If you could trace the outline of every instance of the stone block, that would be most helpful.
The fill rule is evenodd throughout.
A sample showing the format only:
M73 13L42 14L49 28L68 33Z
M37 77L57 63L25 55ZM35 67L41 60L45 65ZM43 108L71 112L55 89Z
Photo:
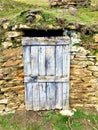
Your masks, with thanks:
M98 71L96 72L97 71L93 72L93 75L98 78Z
M14 31L10 31L6 33L6 36L10 38L13 37L17 37L22 36L23 33L21 32Z
M89 66L89 65L93 66L94 64L94 62L90 61L81 61L77 64L84 68L85 67Z
M7 106L6 110L13 109L19 108L17 107L19 106L15 103L11 102L7 104Z
M11 87L2 87L1 90L3 92L9 92L11 89Z
M13 112L11 111L15 111L15 109L14 108L10 108L6 107L5 110L6 115L7 114Z
M4 84L2 83L6 82L4 80L0 80L0 86Z
M20 24L18 28L19 29L30 29L30 27L29 26L24 24Z
M3 51L4 56L6 56L9 60L9 58L18 57L22 55L22 47L20 46L21 47L14 48L10 48Z
M88 70L95 71L97 71L98 73L98 66L88 66Z
M9 22L6 22L2 24L3 28L3 29L7 29L9 25Z
M10 41L6 41L2 43L2 44L4 48L4 49L8 48L12 46L12 42Z
M71 68L71 75L77 76L80 77L85 77L92 76L92 72L88 70L85 68L81 69L77 68Z
M5 105L1 105L0 103L0 112L4 111L5 107Z
M21 104L18 109L19 110L24 110L25 109L25 105L23 104Z
M17 61L11 60L9 60L3 64L2 67L10 67L19 65L21 62L21 60L15 60Z
M0 104L7 104L8 103L8 99L2 99L1 101L0 99Z
M0 80L4 79L3 78L3 74L1 72L0 74Z
M96 92L95 91L95 95L96 97L98 102L98 88Z
M98 34L95 34L94 39L95 42L98 43Z
M23 95L24 93L24 86L15 86L11 88L11 90L18 94L19 94Z

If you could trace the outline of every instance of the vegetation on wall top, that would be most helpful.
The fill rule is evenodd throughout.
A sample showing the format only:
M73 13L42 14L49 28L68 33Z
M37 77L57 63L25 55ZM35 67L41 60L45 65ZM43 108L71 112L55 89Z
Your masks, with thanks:
M0 0L0 18L5 18L16 21L16 17L18 17L22 11L27 10L33 10L39 8L37 9L43 10L45 16L47 20L46 22L49 24L52 24L54 26L58 20L56 22L56 19L60 19L59 23L61 24L60 27L63 24L63 25L67 23L68 22L79 22L83 23L87 25L89 25L93 24L98 21L98 2L94 3L92 8L92 6L91 6L87 8L77 8L77 9L73 7L65 8L57 8L59 7L54 8L50 8L48 0L38 0L36 4L36 1L34 0L28 0L30 1L24 0ZM21 19L20 22L22 22ZM62 21L63 18L63 22Z

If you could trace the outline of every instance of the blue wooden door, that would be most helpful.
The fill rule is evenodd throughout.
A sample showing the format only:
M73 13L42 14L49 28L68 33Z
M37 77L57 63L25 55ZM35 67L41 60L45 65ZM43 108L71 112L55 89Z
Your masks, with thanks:
M67 39L61 37L43 38L45 37L39 38L30 38L24 37L22 41L23 48L24 66L24 74L25 94L25 101L26 109L29 110L41 110L60 109L64 109L69 106L69 84L70 64L70 50L69 39L67 42Z

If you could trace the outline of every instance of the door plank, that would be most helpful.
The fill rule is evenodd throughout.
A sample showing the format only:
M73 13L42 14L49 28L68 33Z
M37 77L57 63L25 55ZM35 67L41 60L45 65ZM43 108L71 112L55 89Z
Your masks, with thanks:
M63 72L63 57L62 56L63 54L62 50L62 46L56 46L56 76L62 76Z
M38 76L38 47L36 46L32 46L31 49L31 70L32 76Z
M63 109L65 109L69 107L69 82L65 82L67 83L63 83Z
M39 110L39 87L38 83L32 83L33 87L33 110L36 110L34 111Z
M54 109L55 107L55 91L56 93L55 83L47 83L47 109Z
M32 83L25 83L25 99L26 109L28 110L32 110L33 106L33 88Z
M45 46L39 46L39 75L40 75L44 76L45 74Z
M65 47L67 46L63 46L63 76L67 76L69 79L70 67L70 52L69 54L68 50L65 49L69 49Z
M23 50L24 64L24 74L26 75L30 75L31 73L31 66L30 61L31 63L30 58L30 47L28 46L24 47L23 46Z
M56 107L57 109L61 109L63 105L63 88L62 83L56 83Z
M46 45L46 58L45 63L46 71L46 75L55 75L55 47L53 46L49 46L47 47Z
M39 101L40 99L39 104L39 109L45 110L46 108L46 83L39 83L40 96L40 97Z

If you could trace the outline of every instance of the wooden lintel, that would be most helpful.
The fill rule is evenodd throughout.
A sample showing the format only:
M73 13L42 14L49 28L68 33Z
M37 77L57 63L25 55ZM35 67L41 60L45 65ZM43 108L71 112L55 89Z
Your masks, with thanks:
M28 46L26 45L31 46L56 46L60 45L60 46L64 45L65 46L70 44L70 39L69 38L59 37L54 37L56 38L52 37L50 38L46 37L48 38L44 37L39 38L35 37L33 38L25 37L22 39L22 45L24 46Z

